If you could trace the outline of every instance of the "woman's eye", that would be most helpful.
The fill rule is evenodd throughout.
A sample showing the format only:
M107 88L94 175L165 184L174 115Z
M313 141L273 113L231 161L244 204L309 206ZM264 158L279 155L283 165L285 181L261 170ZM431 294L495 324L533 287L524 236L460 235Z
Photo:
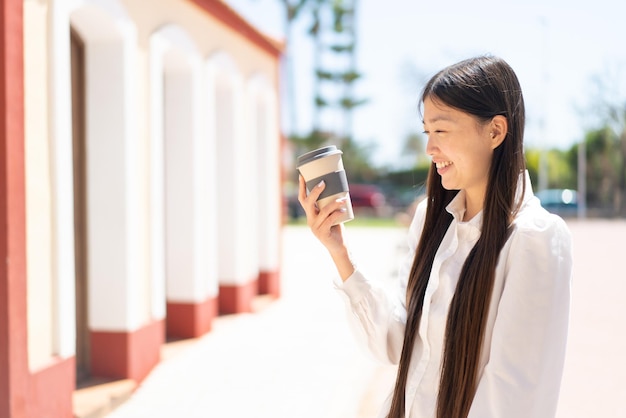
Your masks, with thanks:
M422 133L427 136L431 134L442 134L446 132L443 130L437 129L432 131L424 130Z

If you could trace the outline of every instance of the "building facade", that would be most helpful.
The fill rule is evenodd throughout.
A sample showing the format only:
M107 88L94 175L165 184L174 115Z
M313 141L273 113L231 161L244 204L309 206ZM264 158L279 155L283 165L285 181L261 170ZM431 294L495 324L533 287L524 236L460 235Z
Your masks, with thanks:
M72 417L71 397L78 377L97 376L142 380L158 362L160 348L167 336L189 338L209 332L215 314L249 312L253 297L261 292L279 296L281 203L281 136L279 130L279 66L282 44L263 35L220 0L3 0L0 12L0 167L1 255L7 260L0 277L0 417Z

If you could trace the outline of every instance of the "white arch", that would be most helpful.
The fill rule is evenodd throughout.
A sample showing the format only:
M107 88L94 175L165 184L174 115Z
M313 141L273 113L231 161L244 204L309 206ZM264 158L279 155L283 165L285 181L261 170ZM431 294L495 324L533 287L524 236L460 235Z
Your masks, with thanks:
M122 27L124 20L116 20L100 7L87 3L76 8L71 14L70 18L72 26L79 32L86 43L94 42L115 41L123 41L124 37L124 31Z
M206 68L208 81L209 109L213 124L210 133L214 136L217 152L217 158L219 202L219 224L218 228L219 250L219 279L221 285L234 286L245 285L258 277L258 252L256 248L258 226L254 214L255 209L252 205L256 191L256 159L254 143L250 139L246 128L248 115L245 109L244 87L242 76L232 58L225 52L219 51L212 54L207 60Z
M66 175L68 170L53 161L53 156L63 144L54 144L49 138L53 121L49 114L49 103L41 99L49 99L50 82L47 70L48 53L47 42L49 35L47 21L47 5L39 2L24 1L24 113L25 121L24 138L26 242L28 362L32 371L48 365L52 356L69 357L74 354L74 329L70 326L74 317L73 300L73 283L67 278L73 278L73 237L71 228L66 234L67 228L57 231L59 225L71 226L71 200L70 205L70 217L66 217L64 201L57 198L50 186L60 176ZM70 164L69 179L71 183L71 158L64 161ZM54 250L62 242L62 251ZM70 304L70 310L62 301ZM71 288L65 288L69 281Z
M133 45L134 29L118 0L79 1L81 0L57 1L48 0L44 6L47 10L47 39L48 133L50 144L50 178L52 208L51 219L53 232L51 246L52 259L53 307L54 336L53 350L56 355L67 357L74 355L76 346L75 312L74 217L74 203L73 176L71 80L70 57L70 21L88 42L113 41L127 45ZM127 62L133 55L132 49L125 46L123 55ZM132 124L126 123L126 138L133 130ZM137 238L130 235L130 241Z
M280 256L279 252L280 244L280 231L282 207L281 203L280 140L278 124L278 101L275 90L265 74L255 74L247 81L248 110L249 114L250 140L256 144L257 174L258 223L259 227L258 238L259 268L262 273L275 273L279 271Z
M167 260L164 274L167 285L167 300L178 302L200 302L217 295L217 264L215 230L216 210L210 206L215 200L215 173L203 116L206 106L203 95L202 60L195 45L186 32L176 25L166 25L152 35L150 41L151 93L151 181L153 217L152 241L154 250L160 245L156 242L166 235L167 241L161 244L164 257L153 256L153 261ZM157 274L153 271L153 281L159 281ZM161 268L153 263L153 270ZM159 232L164 225L167 230Z
M89 275L88 300L90 329L104 331L133 331L148 321L147 300L141 299L147 287L140 215L140 183L142 174L139 170L139 146L135 114L136 107L135 73L137 30L125 14L123 6L117 0L74 2L77 8L68 12L71 23L86 43L86 123L88 198L87 204L89 237L88 242Z
M214 52L208 57L207 62L208 69L212 69L216 72L221 72L231 77L234 83L241 79L241 75L240 71L231 55L225 51L219 50Z

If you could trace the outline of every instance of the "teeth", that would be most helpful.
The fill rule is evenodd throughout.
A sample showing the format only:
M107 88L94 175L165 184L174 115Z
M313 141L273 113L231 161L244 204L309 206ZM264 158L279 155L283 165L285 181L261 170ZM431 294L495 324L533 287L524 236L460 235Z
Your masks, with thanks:
M436 168L440 169L443 168L444 168L452 164L452 162L447 161L443 161L441 162L436 162Z

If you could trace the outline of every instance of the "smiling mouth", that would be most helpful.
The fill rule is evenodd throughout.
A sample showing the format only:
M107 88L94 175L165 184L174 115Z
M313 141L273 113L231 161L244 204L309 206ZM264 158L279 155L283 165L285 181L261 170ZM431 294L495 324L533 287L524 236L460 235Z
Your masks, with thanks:
M435 164L437 169L441 169L449 166L452 165L452 162L448 161L443 161L441 162L436 162Z

